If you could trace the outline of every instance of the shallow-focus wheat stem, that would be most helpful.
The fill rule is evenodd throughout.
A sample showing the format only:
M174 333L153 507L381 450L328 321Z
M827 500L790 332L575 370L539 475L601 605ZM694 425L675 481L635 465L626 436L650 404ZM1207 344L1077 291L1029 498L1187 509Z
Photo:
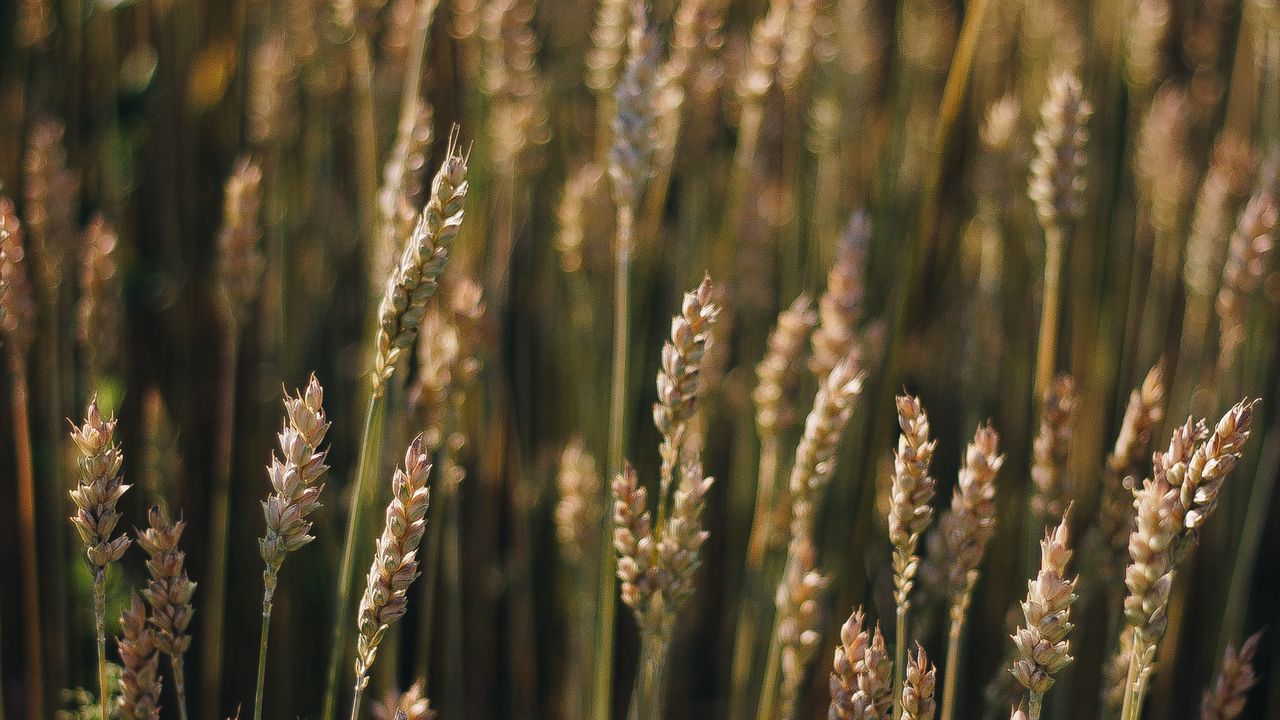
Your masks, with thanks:
M630 209L619 208L618 246L615 269L613 358L610 391L611 402L608 438L608 479L621 472L628 428L626 398L630 326L629 289L631 272ZM616 612L615 577L616 558L613 551L612 516L607 512L603 524L598 609L599 613L594 674L593 717L608 717L610 713L614 625Z
M107 672L105 620L105 572L95 574L92 588L95 620L99 693L102 720L110 720L110 712L109 707L110 691Z
M266 662L270 623L272 611L272 600L274 592L273 585L264 589L262 605L262 615L258 656L258 670L255 688L254 705L254 720L261 720L266 672Z
M628 355L630 340L630 290L636 209L640 207L644 190L650 174L656 127L655 112L657 44L649 25L647 6L645 0L632 0L626 66L616 84L612 144L608 154L608 171L616 212L613 348L607 460L607 477L611 481L623 472L623 459L629 432L627 396ZM613 516L606 514L602 527L597 636L594 671L592 716L602 718L610 716L616 594Z
M1092 112L1090 104L1084 100L1080 80L1070 73L1063 73L1051 79L1048 93L1040 109L1041 125L1034 137L1037 155L1032 162L1028 192L1045 235L1045 257L1043 299L1035 368L1035 397L1040 398L1047 391L1054 372L1063 256L1073 222L1081 215L1087 135L1085 126Z

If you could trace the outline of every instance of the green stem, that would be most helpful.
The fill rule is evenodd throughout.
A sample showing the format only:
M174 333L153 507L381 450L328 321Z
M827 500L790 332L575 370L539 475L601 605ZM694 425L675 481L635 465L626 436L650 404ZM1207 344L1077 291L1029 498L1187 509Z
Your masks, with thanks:
M611 385L609 437L607 473L604 481L607 497L613 479L622 471L623 457L628 431L626 397L630 335L630 316L629 305L632 245L632 208L623 204L618 209L618 219L615 278L613 364ZM612 544L613 526L612 515L606 512L603 524L599 585L599 615L594 673L593 717L601 719L610 717L615 612L616 608L616 560Z
M188 720L188 716L185 686L184 657L181 654L170 656L170 662L175 688L180 720Z
M1045 229L1045 261L1042 312L1039 333L1035 371L1035 399L1038 404L1051 383L1056 361L1056 350L1057 330L1060 302L1060 281L1064 241L1061 228L1054 226Z
M903 710L902 705L902 695L904 680L906 656L907 608L905 602L897 604L896 616L895 655L894 664L893 705L892 718L902 717Z
M1141 703L1140 697L1135 700L1135 687L1138 670L1138 657L1142 652L1141 641L1135 632L1130 651L1129 665L1125 683L1125 688L1120 719L1129 720L1134 715L1134 706Z
M363 693L367 682L366 676L361 676L357 678L354 688L350 720L358 720Z
M775 486L778 463L778 442L776 436L770 436L761 439L757 490L749 534L747 552L742 583L743 592L739 609L731 670L731 718L746 717L751 710L747 705L756 652L756 637L761 614L759 600L755 595L763 586L761 574L765 554L769 546L771 530L773 525L770 513L776 500Z
M350 507L337 588L333 638L328 667L326 687L321 718L333 720L336 708L338 675L347 638L348 625L346 620L354 569L354 550L362 514L361 502L364 494L365 481L371 467L376 467L381 443L380 429L381 423L377 421L384 395L375 390L370 392L364 420L354 486L352 490Z
M254 705L254 720L261 720L263 703L269 630L272 608L272 601L277 572L269 567L264 574L264 589L262 613L262 620L258 658L258 669Z
M958 684L957 680L960 652L961 639L964 622L964 612L955 612L960 602L953 609L948 635L948 640L940 720L950 720L954 715L955 703Z
M1040 720L1043 703L1043 694L1035 691L1030 691L1029 696L1029 720Z
M781 672L781 642L777 630L775 618L774 628L771 634L771 638L764 675L762 681L758 706L756 716L758 720L775 720L778 716L778 688Z
M105 579L106 567L94 568L93 595L97 649L98 679L100 696L101 720L110 720L109 702L110 694L107 672L105 627Z

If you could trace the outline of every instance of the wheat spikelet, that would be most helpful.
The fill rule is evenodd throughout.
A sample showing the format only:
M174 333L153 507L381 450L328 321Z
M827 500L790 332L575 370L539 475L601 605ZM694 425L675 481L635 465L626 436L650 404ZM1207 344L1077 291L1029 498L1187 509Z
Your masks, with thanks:
M521 169L529 164L533 150L548 139L548 118L544 100L546 86L538 68L539 41L533 27L535 5L533 0L498 0L484 4L479 32L484 60L482 86L490 98L489 125L494 169L503 178L514 179Z
M1045 394L1039 431L1034 441L1032 475L1036 490L1031 499L1031 507L1039 522L1047 526L1058 523L1072 498L1072 491L1067 463L1071 437L1071 419L1075 404L1074 383L1070 375L1062 374L1057 376Z
M427 302L437 288L463 218L463 206L467 190L467 158L458 151L456 128L450 139L445 158L433 181L429 200L421 213L412 235L408 238L397 267L387 280L384 295L379 307L379 321L372 377L374 397L381 397L405 349L413 346L421 320L427 309Z
M631 4L631 25L627 43L627 63L614 91L616 110L613 120L613 143L608 153L607 171L611 182L614 199L620 213L632 213L638 207L651 171L651 162L656 143L656 110L658 45L656 35L650 30L645 0L634 0Z
M1237 348L1244 338L1244 324L1247 302L1256 289L1264 268L1265 257L1271 252L1275 242L1274 235L1280 211L1269 183L1254 194L1240 215L1230 243L1228 257L1222 272L1222 280L1216 303L1220 332L1218 366L1221 371L1232 366Z
M123 611L120 619L123 636L117 639L117 647L122 665L122 671L118 682L119 694L116 707L120 720L160 720L159 706L162 684L159 672L159 653L156 642L156 632L148 622L145 607L136 594L131 593L129 606Z
M829 720L852 720L855 716L854 696L857 691L857 684L860 667L864 662L870 637L869 632L864 628L865 616L860 608L855 608L847 620L842 624L839 635L840 640L835 649L829 681L831 701L828 713Z
M936 672L922 646L917 642L915 657L907 666L902 698L902 720L932 720L936 711L936 703L934 699L936 683Z
M61 284L67 253L74 252L75 232L75 199L79 189L79 178L66 167L66 155L63 143L65 128L61 123L46 119L36 122L30 133L27 151L24 161L24 213L36 264L36 280L41 290L50 297Z
M84 235L84 251L81 261L79 280L81 295L77 309L77 338L83 353L91 383L95 381L101 368L111 363L116 355L116 340L121 335L122 313L120 293L120 279L117 272L115 253L117 242L116 234L100 215L92 219Z
M188 577L184 566L185 554L177 547L186 524L183 520L171 522L166 511L154 505L148 512L149 528L137 533L138 543L149 556L147 567L152 578L143 594L152 609L151 621L156 629L156 645L164 653L179 660L190 646L191 638L186 632L193 612L192 599L196 586Z
M1106 461L1100 522L1100 527L1111 548L1111 556L1115 558L1124 553L1129 535L1132 529L1132 503L1133 493L1145 472L1145 459L1150 448L1152 430L1163 420L1165 388L1163 366L1158 364L1149 371L1140 388L1135 389L1131 393L1116 441Z
M434 114L432 106L420 100L410 115L408 128L402 128L383 168L381 184L378 191L378 216L376 260L371 267L371 287L376 288L392 270L400 242L412 233L415 218L414 203L425 167L426 153L434 139Z
M791 496L791 524L794 537L811 535L815 504L822 491L830 481L836 466L836 452L845 427L852 414L855 401L862 391L863 376L850 357L834 368L816 394L813 407L806 419L804 433L797 447L795 461L791 471L789 485Z
M1086 182L1084 171L1087 160L1085 149L1088 137L1086 126L1093 107L1083 97L1083 90L1079 79L1068 71L1051 78L1048 93L1040 109L1041 126L1034 136L1037 155L1032 162L1028 194L1034 205L1042 228L1062 230L1065 221L1077 219L1083 211L1083 194Z
M759 106L775 84L783 40L792 3L791 0L771 0L766 13L753 25L746 58L735 88L744 107L751 105Z
M247 128L249 141L255 145L271 147L283 145L293 138L298 128L299 110L296 96L297 88L298 60L290 45L290 36L280 31L272 31L252 49L248 70Z
M1191 219L1183 273L1184 282L1189 291L1198 298L1211 299L1218 289L1234 217L1239 205L1247 200L1255 170L1256 160L1254 150L1246 140L1225 129L1215 143L1209 166L1202 181Z
M821 384L836 365L852 354L858 353L854 362L860 364L857 329L862 313L862 304L865 291L863 277L871 231L870 220L864 212L858 212L853 214L840 239L837 258L828 274L827 288L819 300L819 324L812 336L813 354L809 365Z
M5 292L0 298L0 307L3 311L0 324L12 364L24 366L33 341L35 303L29 273L29 264L23 241L22 231L12 202L9 198L0 196L0 249L5 254L0 264L0 279L5 283Z
M401 692L390 690L381 702L375 704L372 709L373 720L435 720L438 713L431 708L429 699L425 696L425 681L420 678L413 683L408 690Z
M248 319L250 308L260 292L265 263L259 244L260 234L258 222L261 199L262 173L258 166L247 158L241 158L235 165L224 186L223 213L222 225L218 237L217 286L220 292L224 321L231 335L235 336Z
M357 615L359 631L355 667L357 695L367 685L369 668L375 660L378 648L387 629L406 612L408 588L418 575L417 549L424 534L429 497L429 490L426 485L431 466L423 445L423 437L419 434L410 444L406 452L402 469L396 468L391 482L392 499L386 510L386 525L376 547L374 560L370 567L366 587Z
M593 218L599 218L598 209L603 172L598 163L586 162L579 165L566 177L563 191L556 210L556 232L553 240L560 257L560 264L563 271L571 275L584 268L584 242L593 228L599 228L598 224L590 222Z
M1035 716L1036 695L1042 695L1052 687L1056 675L1072 661L1068 636L1073 628L1070 619L1070 608L1077 598L1075 591L1076 579L1067 580L1066 569L1072 555L1069 545L1068 521L1065 516L1056 527L1047 531L1041 543L1041 564L1037 576L1029 582L1026 599L1021 603L1025 622L1012 637L1017 653L1010 671L1017 680L1032 693L1033 716Z
M417 353L418 369L409 391L409 404L422 419L425 445L432 453L451 442L462 442L461 432L455 428L452 438L446 436L450 422L464 403L466 394L479 372L481 364L476 354L478 325L485 311L481 287L470 278L462 277L449 284L448 308L433 303L422 320ZM457 484L447 477L449 492ZM449 447L451 452L459 451L460 447Z
M267 472L273 491L262 504L266 525L265 535L260 541L260 551L265 563L264 582L268 597L274 593L278 571L288 553L299 549L314 540L308 516L320 507L318 497L324 486L317 483L329 467L325 463L328 452L320 447L330 426L323 407L324 389L313 374L305 390L294 396L285 395L286 423L278 434L280 456L273 454Z
M132 541L125 535L112 537L121 516L116 507L120 497L132 486L124 484L120 472L124 457L114 437L116 420L104 418L95 399L89 404L83 424L73 427L71 437L80 454L77 460L80 476L77 487L69 493L78 510L70 519L85 546L85 555L94 578L100 579L108 565L121 557Z
M1234 720L1241 715L1247 700L1248 691L1255 685L1258 679L1253 667L1253 662L1262 634L1262 630L1245 640L1238 652L1234 646L1229 644L1224 654L1219 672L1211 688L1205 691L1201 705L1201 720Z
M890 539L893 546L893 561L895 592L895 601L902 611L909 607L909 596L918 567L919 561L916 551L920 536L932 521L933 510L930 504L934 496L935 480L928 473L937 440L931 440L928 418L918 399L910 396L897 396L896 401L899 423L902 430L894 457L895 468L892 487L892 503L888 521Z
M1253 413L1259 401L1242 400L1227 411L1219 421L1211 434L1196 450L1187 465L1187 472L1180 485L1180 499L1187 512L1184 520L1186 529L1194 533L1200 529L1207 518L1215 509L1223 483L1241 457L1244 445L1250 436Z
M588 52L586 60L586 82L589 88L600 94L605 94L614 88L618 80L619 68L622 63L628 37L631 3L627 0L601 0L591 35L593 45Z
M996 521L995 486L996 475L1003 464L1005 456L999 452L999 434L989 425L982 425L976 431L973 439L966 449L949 510L940 521L945 550L944 558L949 558L947 586L950 596L950 611L953 623L962 621L978 578L978 571L989 541L994 533Z
M792 561L776 594L777 622L777 633L781 648L781 662L782 682L779 704L783 717L791 717L796 710L796 706L809 665L816 656L821 638L821 598L831 579L817 569L813 544L807 537L793 541L789 554Z
M671 514L664 525L654 527L647 504L647 493L639 484L634 468L629 465L613 482L615 527L614 545L618 555L617 571L623 601L632 609L643 632L659 638L669 639L679 612L692 594L700 559L700 550L708 535L702 528L700 516L712 479L703 477L700 466L688 463L684 468L682 481L676 492Z
M171 522L166 512L154 505L148 513L149 528L137 533L138 543L149 556L147 565L151 578L143 594L152 609L150 622L155 629L155 646L170 657L181 717L186 718L184 655L190 646L191 638L186 631L194 612L191 601L197 584L190 581L184 568L185 554L177 547L186 523L182 521Z
M556 481L560 497L555 509L555 520L556 532L562 555L580 569L586 570L585 560L592 545L592 541L599 533L598 526L603 514L603 502L600 489L600 481L595 458L586 448L581 437L575 436L566 446L561 455Z
M713 287L709 277L705 277L696 289L684 295L680 314L673 317L669 340L663 344L662 365L656 380L658 399L653 408L654 423L662 437L659 452L662 462L660 480L661 497L666 497L671 486L684 442L686 428L694 416L695 404L700 392L700 375L711 329L720 311L718 305L712 301Z
M809 296L802 294L795 299L791 305L780 313L767 341L767 351L756 368L757 384L752 395L756 408L756 427L761 440L774 437L794 422L795 409L789 401L790 392L797 380L797 366L806 340L816 324L817 316L812 310Z

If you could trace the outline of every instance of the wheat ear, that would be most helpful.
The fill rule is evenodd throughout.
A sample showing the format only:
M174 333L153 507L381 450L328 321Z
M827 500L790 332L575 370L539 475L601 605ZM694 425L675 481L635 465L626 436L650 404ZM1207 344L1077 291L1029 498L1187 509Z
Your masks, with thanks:
M130 594L130 604L121 615L122 636L117 639L117 647L122 665L122 671L118 682L119 694L117 709L121 720L160 720L159 706L162 684L159 672L159 652L156 642L156 631L147 621L146 609L136 594Z
M184 656L192 641L187 629L193 614L192 599L197 585L188 578L185 568L185 554L177 547L187 523L181 520L171 522L166 511L153 505L148 514L149 529L136 532L138 543L149 556L147 566L151 579L143 594L152 609L151 623L155 629L155 644L160 651L169 656L177 696L179 715L182 720L187 719L184 661Z
M375 659L380 644L390 625L404 615L407 609L408 589L418 575L417 550L424 534L430 493L427 484L431 466L424 448L422 435L417 435L406 450L403 467L395 470L391 481L392 499L386 509L386 524L377 545L358 613L358 631L355 670L355 685L351 719L356 720L359 716L361 698L368 682L368 671Z
M1234 720L1241 715L1246 704L1248 691L1255 685L1258 679L1252 664L1262 636L1262 630L1249 637L1237 651L1230 643L1225 652L1219 672L1211 688L1205 691L1201 705L1201 720Z
M1037 576L1029 582L1026 599L1021 603L1025 622L1012 637L1018 655L1009 671L1029 692L1029 720L1039 720L1044 695L1053 685L1055 675L1072 662L1068 637L1073 627L1070 621L1070 608L1077 598L1075 592L1076 578L1067 579L1066 568L1073 554L1069 546L1068 518L1064 516L1056 528L1048 530L1041 544L1041 564Z
M979 574L979 567L996 525L995 482L996 476L1004 461L1004 456L998 452L999 435L991 426L983 425L978 428L972 441L966 449L949 510L939 521L947 556L950 560L947 585L949 596L949 631L941 719L948 720L953 716L958 683L960 643L967 611Z
M894 472L892 484L892 503L888 521L890 541L893 547L893 569L896 611L896 627L894 677L894 702L902 699L904 673L906 669L907 615L910 606L909 599L919 564L919 558L916 553L919 539L933 519L932 499L934 495L935 481L928 471L937 441L931 440L928 418L917 397L899 396L896 400L899 424L902 430L894 457Z

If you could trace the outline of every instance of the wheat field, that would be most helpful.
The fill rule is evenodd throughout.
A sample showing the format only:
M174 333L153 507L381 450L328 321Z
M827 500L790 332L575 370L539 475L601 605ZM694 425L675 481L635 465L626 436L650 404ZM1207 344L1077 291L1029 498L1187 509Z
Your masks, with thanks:
M0 14L0 720L459 719L1218 720L1280 718L1280 497L1280 261L1280 5L1254 0L9 0Z

